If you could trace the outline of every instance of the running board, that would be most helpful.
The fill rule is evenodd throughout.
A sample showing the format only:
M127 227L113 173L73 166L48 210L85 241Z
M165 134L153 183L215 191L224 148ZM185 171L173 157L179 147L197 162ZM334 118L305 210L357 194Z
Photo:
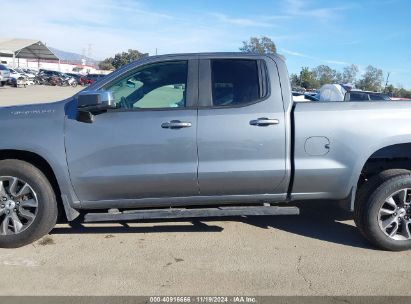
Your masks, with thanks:
M275 206L259 206L257 207L253 206L251 207L226 207L194 209L172 209L174 208L166 209L136 210L130 210L122 212L96 213L89 213L85 214L84 221L87 222L98 222L121 221L135 220L154 219L164 219L187 218L210 217L248 216L282 215L299 215L299 208L292 206L283 207Z

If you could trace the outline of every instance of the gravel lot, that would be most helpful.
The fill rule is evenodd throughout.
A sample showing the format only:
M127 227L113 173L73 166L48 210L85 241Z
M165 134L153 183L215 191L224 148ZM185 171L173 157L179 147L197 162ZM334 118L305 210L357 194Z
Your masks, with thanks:
M42 103L56 101L64 99L73 95L85 87L79 86L75 87L77 88L67 87L38 86L29 86L25 88L14 88L9 86L0 87L0 107L5 106L22 104L35 103Z
M60 223L50 234L34 244L18 249L7 250L0 249L0 294L5 295L411 295L410 285L411 275L411 251L396 253L375 250L361 237L354 225L350 214L340 211L336 204L329 202L306 202L300 205L302 214L298 216L231 218L224 221L212 219L201 219L194 221L146 221L138 223L116 224L82 224L78 221L69 225ZM0 105L27 103L38 100L45 101L62 99L73 94L79 89L47 87L30 87L26 89L0 88Z

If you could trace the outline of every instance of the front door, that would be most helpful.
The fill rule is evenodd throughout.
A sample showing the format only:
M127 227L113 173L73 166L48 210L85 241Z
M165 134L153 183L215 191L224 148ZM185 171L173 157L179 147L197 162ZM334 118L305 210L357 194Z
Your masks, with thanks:
M197 61L180 60L148 64L125 74L105 85L102 89L113 92L118 108L95 116L94 122L89 124L70 119L66 119L66 141L67 159L71 179L76 193L83 204L91 201L188 196L198 195L197 172L198 162L196 144L197 112L193 103L196 95L189 92L196 86L190 72Z

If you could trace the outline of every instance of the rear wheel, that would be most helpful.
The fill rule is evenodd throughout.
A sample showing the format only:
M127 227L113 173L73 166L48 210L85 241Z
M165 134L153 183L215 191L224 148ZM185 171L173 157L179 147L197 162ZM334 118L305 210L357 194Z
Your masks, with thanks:
M355 202L354 211L354 221L357 227L362 234L366 236L363 231L363 227L362 219L360 215L364 212L361 210L365 207L366 201L379 186L392 177L397 176L403 174L410 174L411 171L404 169L388 169L377 174L373 176L358 190Z
M12 248L24 246L38 239L51 231L55 224L57 219L57 205L54 192L48 180L40 170L32 165L26 162L18 160L2 160L0 163L0 247L7 248Z
M383 183L377 188L373 192L362 208L359 215L361 219L363 231L369 241L382 249L396 251L411 249L411 174L402 174L390 178Z

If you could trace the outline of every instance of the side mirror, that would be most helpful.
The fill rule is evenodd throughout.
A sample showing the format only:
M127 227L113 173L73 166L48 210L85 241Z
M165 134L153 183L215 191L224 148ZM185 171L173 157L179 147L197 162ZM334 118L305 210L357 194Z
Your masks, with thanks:
M116 104L112 92L104 91L85 91L80 93L77 97L77 120L83 122L92 123L94 119L94 115L100 114L107 110L116 108Z
M80 109L99 110L103 110L112 108L116 108L116 104L112 92L106 91L84 91L77 96L78 100L77 107Z

